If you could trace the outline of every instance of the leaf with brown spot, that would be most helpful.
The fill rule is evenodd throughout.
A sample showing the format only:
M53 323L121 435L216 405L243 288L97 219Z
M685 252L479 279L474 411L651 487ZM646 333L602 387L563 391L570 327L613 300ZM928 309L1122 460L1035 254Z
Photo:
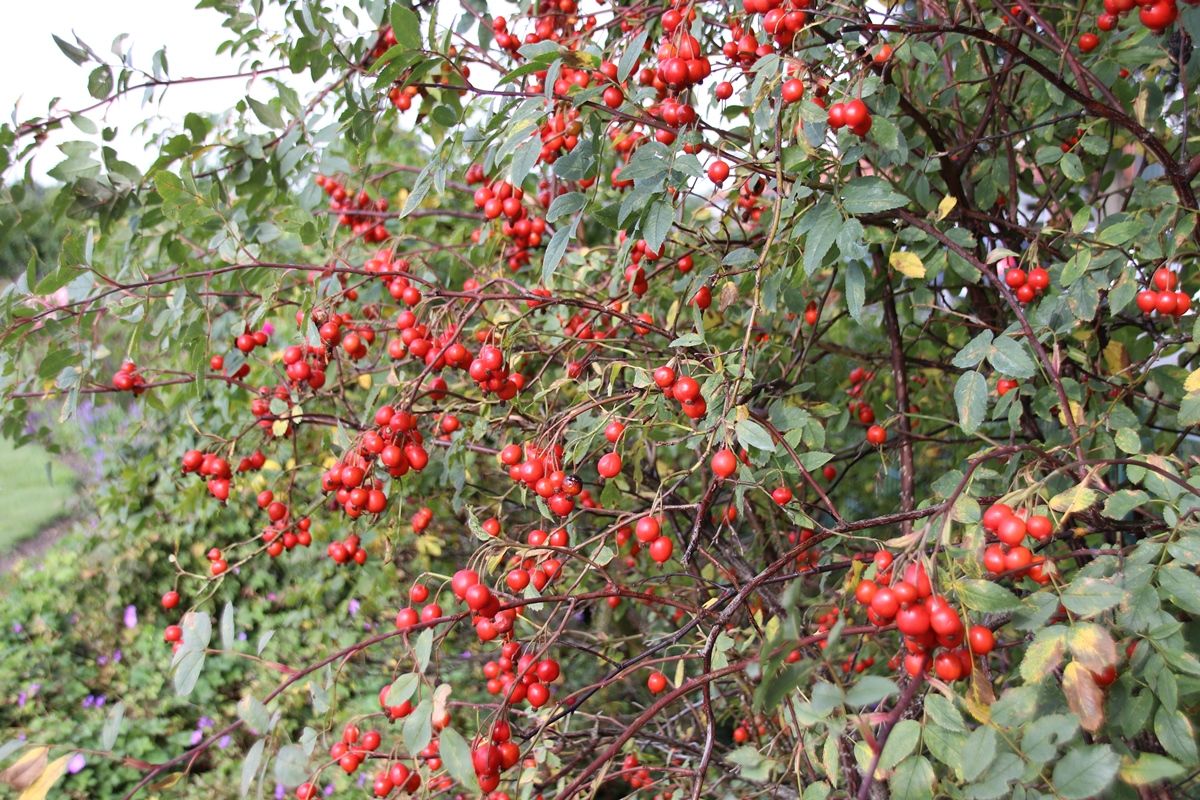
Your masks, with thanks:
M45 770L47 766L49 749L45 747L38 747L28 751L12 765L0 773L0 781L17 790L22 790L32 785Z
M1081 664L1073 661L1064 668L1063 689L1068 705L1080 720L1081 727L1090 732L1095 732L1103 723L1103 693L1097 685L1091 672Z
M1073 659L1091 672L1098 673L1117 663L1117 649L1110 633L1101 626L1090 623L1080 623L1072 627L1068 637L1068 645Z

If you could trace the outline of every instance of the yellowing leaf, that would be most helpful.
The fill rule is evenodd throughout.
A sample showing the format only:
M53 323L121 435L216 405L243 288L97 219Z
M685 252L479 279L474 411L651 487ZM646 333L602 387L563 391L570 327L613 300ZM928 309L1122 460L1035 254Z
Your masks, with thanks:
M1068 635L1068 645L1073 659L1091 672L1098 673L1117 662L1117 652L1115 643L1107 630L1098 625L1090 623L1080 623L1073 626Z
M1200 391L1200 369L1197 369L1188 375L1184 383L1185 391L1189 393Z
M1103 693L1096 683L1091 672L1079 663L1073 661L1064 668L1063 689L1068 705L1080 720L1081 727L1090 732L1098 730L1103 723Z
M1069 404L1069 408L1072 417L1077 424L1081 422L1084 418L1084 414L1082 406L1076 401L1070 399ZM1059 406L1058 416L1059 422L1064 426L1067 424L1065 415Z
M1105 347L1103 353L1105 362L1109 372L1112 374L1119 374L1125 371L1130 365L1130 361L1127 350L1123 344L1113 338Z
M935 220L940 221L946 218L957 205L957 198L953 196L949 195L943 198L939 203L937 208Z
M889 262L892 267L906 276L912 278L924 278L926 274L925 266L919 257L914 253L906 251L894 251L889 257Z
M1095 504L1099 499L1099 495L1096 491L1080 485L1067 490L1052 498L1049 502L1050 509L1064 513L1075 513L1083 511Z
M357 382L362 389L370 389L372 385L372 376L369 374L363 374L358 377Z
M452 686L447 683L443 683L436 688L433 697L433 710L432 715L433 719L438 719L444 715L447 711L447 706L449 698L452 692Z
M46 769L49 749L45 747L37 747L28 751L12 765L0 773L0 782L19 790L31 786Z
M277 437L282 437L288 432L288 421L285 419L277 419L272 424L272 434Z
M33 784L23 791L17 800L45 800L49 791L66 770L69 756L62 756L49 764Z

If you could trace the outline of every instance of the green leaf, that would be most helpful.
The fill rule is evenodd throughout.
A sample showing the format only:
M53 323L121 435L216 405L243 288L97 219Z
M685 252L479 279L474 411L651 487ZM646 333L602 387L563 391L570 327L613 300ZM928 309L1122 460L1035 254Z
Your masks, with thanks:
M898 764L888 782L893 800L926 800L933 797L935 774L932 764L923 755L916 755L908 758Z
M1160 588L1160 594L1180 608L1192 614L1200 614L1200 576L1183 567L1176 565L1168 565L1159 571L1157 581Z
M759 423L751 419L742 419L735 427L735 432L738 440L743 446L773 453L777 448L770 433Z
M264 125L273 129L280 129L284 127L285 123L279 111L270 104L259 101L251 97L246 97L247 100L256 118Z
M1153 753L1141 753L1133 763L1128 763L1121 767L1119 773L1121 779L1127 783L1137 786L1148 785L1178 777L1184 774L1187 769L1172 759Z
M994 368L1008 376L1019 379L1031 378L1036 372L1034 363L1023 346L1008 336L1000 336L993 341L992 348L988 354L988 360Z
M415 673L405 673L395 679L390 686L385 700L389 706L399 706L414 695L420 683L420 676Z
M648 210L642 225L642 236L646 241L648 249L659 252L674 222L674 210L670 203L662 200L656 200Z
M1153 732L1169 755L1187 765L1195 765L1197 761L1197 749L1191 723L1181 710L1170 711L1164 707L1160 707L1155 715Z
M88 80L88 90L90 95L97 100L102 100L107 98L111 94L113 87L113 77L111 68L106 65L101 65L93 70L90 74Z
M393 3L389 11L389 20L398 45L411 50L421 49L420 21L417 15L411 10L400 3Z
M224 606L220 623L220 632L223 649L228 650L232 648L235 642L234 607L232 603L227 602Z
M1051 498L1048 504L1051 509L1064 513L1077 513L1085 510L1096 504L1100 497L1098 492L1083 485L1077 485Z
M974 781L984 774L995 758L997 753L997 735L994 729L985 725L977 728L969 735L964 746L963 775L967 781Z
M865 278L861 269L856 262L850 262L845 265L844 271L845 275L845 287L847 308L852 318L857 322L862 322L862 311L865 301Z
M87 52L81 48L71 44L65 41L56 35L52 34L52 38L61 51L71 60L77 65L81 65L90 59Z
M920 738L921 728L919 721L912 719L907 719L899 722L894 726L885 743L879 759L879 768L883 770L889 770L913 752Z
M432 652L433 642L433 628L427 628L422 631L418 637L414 647L414 653L418 672L424 672L428 666Z
M564 255L571 237L571 231L577 221L574 217L570 223L558 227L547 246L543 259L541 275L541 282L544 286L548 284Z
M580 192L569 192L558 196L552 202L545 216L546 222L553 223L561 217L577 212L584 208L588 197Z
M110 710L106 718L101 734L101 748L105 750L111 750L115 744L120 732L124 717L125 706L124 702L117 702Z
M863 675L856 684L847 691L845 698L846 706L859 707L875 704L886 697L898 693L898 688L894 680L876 675Z
M240 700L237 705L238 717L252 730L260 735L267 733L270 725L270 716L264 704L252 695L247 695Z
M259 739L252 745L243 762L240 781L239 796L246 797L262 765L266 741L265 739Z
M404 743L410 753L417 753L428 745L432 737L432 703L428 698L421 701L405 721L402 731Z
M440 755L449 773L464 789L471 790L477 785L472 759L470 746L462 736L453 728L446 728L439 734Z
M833 245L844 223L843 217L835 205L826 198L822 198L817 204L804 215L803 222L807 230L803 255L803 266L806 274L811 275L819 269L825 256Z
M1122 245L1132 240L1145 229L1145 224L1133 219L1127 219L1111 225L1099 231L1096 238L1101 242L1108 245Z
M963 579L956 584L957 595L961 603L969 609L982 612L996 612L1011 611L1021 606L1021 601L1014 593L999 584L992 581L980 579Z
M960 426L964 433L970 434L977 430L984 420L987 409L987 388L986 381L980 373L973 370L963 373L958 379L954 392L954 397L959 416Z
M886 181L877 177L861 177L850 181L844 188L842 196L842 205L846 212L852 214L872 214L904 206L909 202L907 197L894 191Z
M953 366L965 369L974 367L991 353L993 337L992 331L985 329L964 346L955 356L952 361Z
M1110 746L1104 745L1079 746L1069 750L1055 766L1052 775L1052 782L1057 793L1068 800L1084 800L1098 795L1106 788L1116 775L1119 765L1119 759Z
M643 54L644 44L650 32L644 27L641 32L628 44L618 63L618 80L623 84Z
M1081 182L1087 177L1081 159L1073 152L1069 152L1064 154L1060 160L1060 167L1063 175L1073 182Z
M204 666L205 658L205 653L203 649L195 649L185 650L181 648L181 655L175 667L174 680L174 687L177 695L184 697L188 696L194 689Z
M1061 602L1070 612L1086 618L1097 615L1113 607L1123 599L1126 593L1121 587L1117 586L1109 580L1089 577L1077 578L1071 582L1061 596Z
M295 744L289 744L281 747L275 758L274 773L276 780L288 788L295 788L308 779L309 772L308 765L308 758L302 746Z

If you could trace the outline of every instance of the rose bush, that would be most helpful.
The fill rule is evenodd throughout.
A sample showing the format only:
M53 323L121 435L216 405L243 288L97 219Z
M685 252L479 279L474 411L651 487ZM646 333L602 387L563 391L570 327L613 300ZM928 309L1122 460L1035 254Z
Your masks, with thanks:
M1168 1L990 6L679 2L410 5L364 0L359 3L200 3L223 15L244 70L247 96L224 118L187 114L143 171L106 145L98 115L123 94L186 90L161 52L142 65L117 43L111 57L76 39L57 46L86 71L96 105L0 127L7 173L14 176L49 133L71 126L83 138L63 144L54 207L69 227L54 265L37 260L0 295L5 432L54 442L82 402L99 395L138 411L139 435L112 438L87 557L32 585L61 592L35 638L9 637L13 693L61 661L16 660L35 645L57 655L63 635L103 652L122 644L122 667L79 679L123 704L97 732L68 725L63 700L4 717L26 737L5 748L9 785L44 795L74 753L87 752L92 784L64 777L65 790L105 796L248 794L511 797L1171 797L1195 790L1200 580L1195 426L1200 420L1193 268L1197 260L1196 7ZM137 633L112 631L128 603L140 611ZM65 289L67 303L46 309L28 301Z

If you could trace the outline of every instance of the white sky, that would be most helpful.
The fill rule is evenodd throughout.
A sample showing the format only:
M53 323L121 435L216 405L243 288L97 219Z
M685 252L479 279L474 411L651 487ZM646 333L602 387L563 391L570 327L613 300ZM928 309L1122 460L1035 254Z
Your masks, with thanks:
M37 2L4 3L9 35L0 53L0 113L8 120L18 103L18 120L45 115L50 99L61 96L60 111L79 108L95 102L86 91L87 77L95 64L77 66L56 47L52 33L73 44L76 32L96 53L117 63L110 50L114 39L122 33L130 34L124 46L132 51L134 63L148 70L154 53L165 44L171 78L238 72L238 61L226 55L216 56L217 46L229 36L220 26L222 16L213 10L195 10L195 0L41 0ZM188 111L212 113L228 109L245 93L245 81L233 80L171 87L160 110L164 118L180 122ZM106 124L115 125L124 133L114 144L121 157L142 169L154 159L139 150L140 137L128 136L128 129L147 117L140 90L110 106ZM63 157L53 143L87 137L67 122L65 130L56 134L34 159L35 175L42 176Z

